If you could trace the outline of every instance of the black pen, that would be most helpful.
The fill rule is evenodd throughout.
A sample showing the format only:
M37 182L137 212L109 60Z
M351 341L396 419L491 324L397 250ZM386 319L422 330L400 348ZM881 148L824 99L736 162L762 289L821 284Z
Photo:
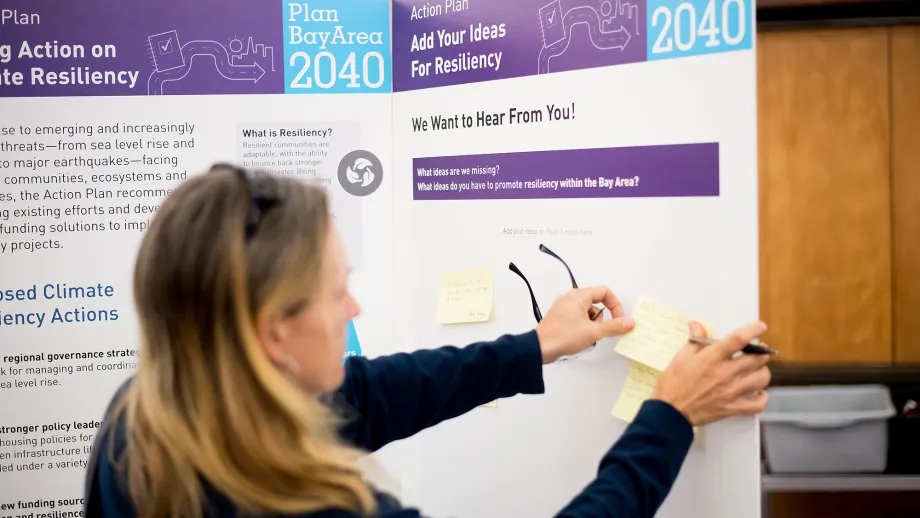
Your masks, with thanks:
M774 355L778 354L778 351L768 347L756 344L746 344L740 351L745 354L770 355ZM717 343L718 340L691 336L688 341L701 345L711 345Z

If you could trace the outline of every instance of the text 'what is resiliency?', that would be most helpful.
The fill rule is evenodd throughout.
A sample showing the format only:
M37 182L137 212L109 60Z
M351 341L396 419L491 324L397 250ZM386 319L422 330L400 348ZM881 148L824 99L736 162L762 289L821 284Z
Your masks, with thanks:
M186 121L174 122L129 122L98 125L30 125L4 126L0 121L0 226L0 255L34 254L67 249L70 244L89 237L121 232L143 232L162 201L176 185L188 176L181 164L195 148L196 125Z
M354 146L359 139L359 130L356 124L345 122L311 123L276 123L252 122L240 124L238 130L238 155L242 166L256 170L269 171L273 174L294 177L308 184L326 187L333 185L338 164L329 156L338 156ZM335 207L339 204L333 203L330 208L330 217L337 220Z
M240 153L244 167L262 170L268 170L275 174L291 176L296 176L308 183L327 186L332 183L332 175L321 173L329 168L323 168L329 154L334 128L290 127L279 125L254 125L240 129Z

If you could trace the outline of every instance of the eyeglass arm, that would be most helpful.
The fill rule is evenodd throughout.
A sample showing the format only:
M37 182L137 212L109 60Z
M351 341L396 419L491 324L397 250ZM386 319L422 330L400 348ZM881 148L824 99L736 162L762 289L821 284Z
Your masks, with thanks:
M521 278L524 282L528 290L532 305L533 314L538 324L542 319L542 314L529 281L515 264L512 261L509 265L509 269Z
M578 285L570 268L564 260L558 255L542 244L539 245L539 250L556 259L561 262L566 269L570 278L573 289L578 289Z

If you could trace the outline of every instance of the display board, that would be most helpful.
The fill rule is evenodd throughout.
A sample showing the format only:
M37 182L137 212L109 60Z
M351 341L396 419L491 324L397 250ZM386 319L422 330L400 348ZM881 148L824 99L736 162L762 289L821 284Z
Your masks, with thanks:
M534 328L534 312L523 274L543 311L571 285L607 284L642 323L667 321L673 327L692 315L723 331L757 317L756 176L754 13L750 0L415 1L171 0L149 3L92 0L71 5L51 0L6 0L0 8L0 490L0 517L79 515L88 449L114 389L136 369L138 341L130 278L139 241L162 200L179 182L221 160L271 170L329 188L334 216L355 271L351 285L364 310L349 326L346 356L382 354L448 344L458 345ZM378 482L433 517L551 516L593 478L599 458L623 430L668 353L643 357L639 332L622 341L605 340L583 355L545 367L547 394L499 400L376 454ZM759 511L759 448L755 419L738 419L699 429L695 445L661 518L753 518Z
M529 282L542 311L573 284L565 267L540 246L564 260L579 285L606 284L618 294L628 313L642 312L638 302L644 298L668 307L652 313L673 322L689 314L724 332L757 317L756 76L753 3L739 0L521 0L513 2L395 0L393 9L394 157L397 227L405 230L406 278L413 280L412 344L463 343L534 328L535 319L526 283L509 266L511 262ZM413 441L420 460L413 475L421 506L433 517L483 518L552 516L594 477L600 457L624 430L627 421L611 414L623 390L641 385L642 373L610 340L603 340L590 353L545 367L546 395L509 398L423 433ZM664 518L753 518L760 515L759 440L755 418L731 420L702 429L671 494L657 516ZM467 318L457 324L438 318L443 279L473 271L451 293L466 300ZM491 306L462 291L483 292L482 270L491 272ZM629 395L614 413L628 416Z
M50 0L5 0L0 7L0 269L0 517L78 511L86 462L96 428L115 389L136 367L138 342L130 279L139 240L165 195L182 180L222 160L270 170L328 188L333 202L333 214L354 269L351 285L364 310L350 327L347 355L390 353L396 343L390 318L392 250L390 7L386 0L297 2L253 0L222 0L135 2L108 0L66 3ZM398 473L400 456L381 451L380 462L387 472Z

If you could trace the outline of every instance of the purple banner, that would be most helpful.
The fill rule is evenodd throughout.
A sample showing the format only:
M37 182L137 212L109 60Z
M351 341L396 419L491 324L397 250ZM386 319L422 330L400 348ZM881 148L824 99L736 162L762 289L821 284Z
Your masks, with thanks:
M640 147L603 148L417 158L413 160L414 200L552 199L575 198L668 197L719 196L719 143L699 143Z
M2 29L0 36L0 97L228 94L284 93L284 80L281 2L261 0L90 0L74 2L55 0L3 0L1 7Z
M443 2L431 2L427 0L393 0L393 91L403 91L646 61L646 0L526 0L488 1L450 0Z

